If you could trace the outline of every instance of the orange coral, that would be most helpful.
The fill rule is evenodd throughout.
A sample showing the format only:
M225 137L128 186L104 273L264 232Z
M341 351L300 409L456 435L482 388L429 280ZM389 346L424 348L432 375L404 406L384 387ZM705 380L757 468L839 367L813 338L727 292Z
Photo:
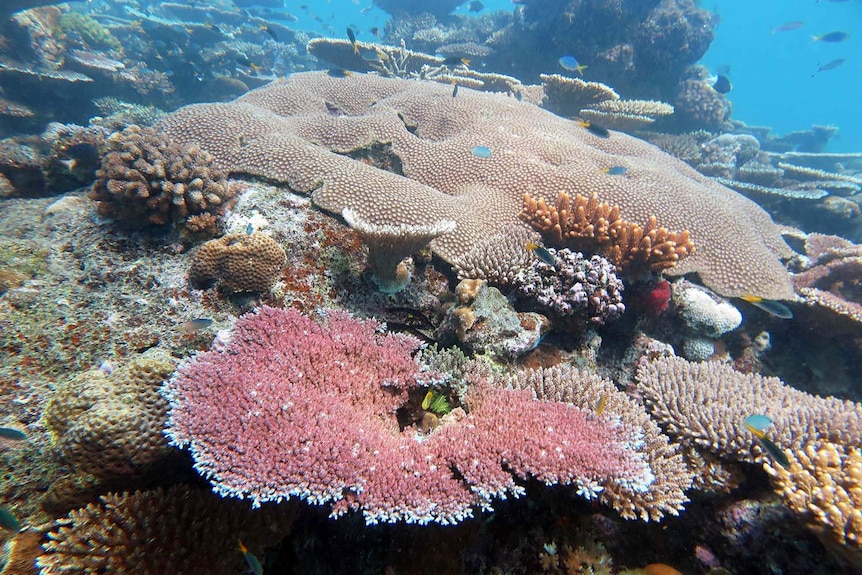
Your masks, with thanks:
M672 232L663 227L659 227L655 215L650 217L645 227L628 222L621 217L620 208L599 200L596 194L592 194L589 199L577 193L574 198L562 191L557 197L556 206L548 206L544 200L536 200L526 193L520 217L541 233L552 243L578 249L598 252L620 268L634 274L646 270L659 271L671 267L679 260L693 253L694 247L688 231Z

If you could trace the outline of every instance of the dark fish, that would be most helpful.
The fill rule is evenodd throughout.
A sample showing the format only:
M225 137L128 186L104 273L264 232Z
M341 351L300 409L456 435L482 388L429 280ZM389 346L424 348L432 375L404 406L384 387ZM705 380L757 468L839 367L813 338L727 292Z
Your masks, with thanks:
M454 83L452 94L453 99L454 98L457 96L458 90L458 84L456 83Z
M203 318L198 318L196 319L190 320L184 323L179 327L179 331L181 334L188 335L208 327L213 324L213 319Z
M778 26L771 28L771 33L775 33L780 32L797 30L804 26L804 21L790 21Z
M761 297L749 294L745 294L739 298L749 303L775 317L783 319L793 319L793 313L787 306L776 300L768 300Z
M0 527L7 530L16 532L20 530L21 526L17 518L9 511L5 507L0 507Z
M593 134L599 137L604 138L609 138L610 134L609 130L592 122L586 120L580 119L578 121L579 125L583 127Z
M757 428L746 421L743 426L752 433L760 444L771 458L775 460L781 466L786 469L790 469L790 462L787 456L781 448L776 445L773 441L766 436L765 432Z
M23 432L19 430L14 428L4 427L0 427L0 439L15 441L23 441L27 439L27 435Z
M262 25L261 25L260 29L269 35L274 41L278 42L279 40L277 35L272 29L272 28L265 24L264 24Z
M477 0L472 0L468 5L468 10L471 12L478 12L484 9L484 5L481 1Z
M251 572L255 575L263 575L263 566L255 555L243 544L241 540L238 540L239 548L245 559Z
M556 258L548 249L533 242L527 242L526 249L536 255L540 260L549 265L554 266L556 265Z
M349 26L346 30L347 31L347 35L352 45L355 54L359 54L359 47L358 47L355 35L353 31Z
M449 66L457 66L462 65L468 68L470 64L470 60L466 58L457 56L451 56L443 59L442 65Z
M849 38L849 34L845 32L841 31L835 31L819 36L812 36L812 40L816 42L820 42L835 43L841 42Z
M732 90L732 84L729 78L725 75L719 74L715 82L712 87L717 92L721 94L726 94Z
M378 38L380 38L381 34L380 33L380 29L377 27L373 27L369 29L369 32L373 35Z
M843 58L839 58L822 65L819 65L817 70L810 77L814 78L818 73L835 69L843 65L847 61Z
M331 68L327 70L327 75L333 77L346 77L352 74L350 71L340 68Z

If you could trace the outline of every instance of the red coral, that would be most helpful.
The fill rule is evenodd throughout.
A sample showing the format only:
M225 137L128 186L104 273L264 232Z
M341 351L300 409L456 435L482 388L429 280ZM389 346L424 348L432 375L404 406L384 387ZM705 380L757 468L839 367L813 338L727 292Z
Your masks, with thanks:
M651 481L651 472L635 449L636 431L587 414L570 405L535 400L529 392L494 388L485 382L473 386L466 401L470 412L424 438L411 429L400 430L395 411L407 401L410 390L429 383L436 374L422 371L412 355L420 343L409 336L381 333L378 322L353 320L345 312L329 311L322 325L296 311L266 308L238 320L230 342L222 349L203 353L184 365L164 390L172 405L167 431L175 445L190 446L198 470L211 480L219 494L251 499L254 503L298 497L320 504L331 503L334 517L351 510L362 510L367 522L390 521L453 523L471 515L473 505L489 506L489 498L522 491L511 476L534 476L547 483L575 483L590 495L609 482L644 485Z

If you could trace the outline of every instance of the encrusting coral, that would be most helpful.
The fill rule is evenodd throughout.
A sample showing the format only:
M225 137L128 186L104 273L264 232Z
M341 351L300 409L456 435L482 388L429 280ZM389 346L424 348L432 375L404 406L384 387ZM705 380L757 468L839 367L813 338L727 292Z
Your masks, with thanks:
M573 198L566 193L562 192L557 195L556 206L549 206L543 199L535 200L528 194L524 194L524 206L521 217L554 244L586 251L598 252L620 269L632 275L648 270L659 271L672 267L681 259L695 252L688 231L674 232L658 226L655 216L650 216L645 227L625 221L621 216L620 208L599 200L595 193L588 198L577 194Z
M268 292L280 277L286 261L286 255L282 247L269 236L260 232L231 234L204 243L193 255L189 273L190 282L195 286L200 287L213 283L232 292Z
M772 300L793 298L789 275L779 259L791 252L766 212L742 196L715 183L643 141L614 131L605 139L572 122L509 96L464 90L453 99L451 88L435 83L384 78L363 74L335 77L322 73L298 73L249 93L230 103L187 106L165 117L158 126L175 142L198 145L212 155L215 168L265 177L289 185L294 191L310 194L317 206L337 215L350 207L362 220L391 225L422 225L443 220L455 220L456 229L431 241L432 251L456 266L461 257L518 221L525 190L538 199L553 203L559 190L586 195L596 192L603 200L619 206L628 220L647 223L651 215L670 229L687 229L698 250L667 271L674 274L697 273L707 286L723 295L755 294ZM628 168L624 176L607 175L601 169L622 164ZM489 149L490 157L481 157L472 151L478 146Z
M178 485L166 489L106 494L96 503L92 503L56 521L43 546L44 551L36 561L42 575L110 573L116 575L171 575L201 573L216 575L234 575L247 569L246 561L236 544L238 539L259 557L263 557L263 547L276 543L290 532L297 510L291 505L270 505L253 511L246 502L222 499L210 491Z
M105 153L90 197L98 201L100 213L133 227L183 223L189 215L205 213L223 214L238 191L237 184L228 181L226 172L214 167L212 155L193 144L180 144L171 141L168 136L153 129L131 126L120 132L116 132L107 139Z

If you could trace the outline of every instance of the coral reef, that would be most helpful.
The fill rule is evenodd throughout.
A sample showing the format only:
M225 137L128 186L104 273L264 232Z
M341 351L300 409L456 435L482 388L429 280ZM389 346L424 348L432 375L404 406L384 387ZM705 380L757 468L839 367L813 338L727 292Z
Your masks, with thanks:
M263 557L263 547L275 544L291 530L296 515L294 507L269 505L253 511L244 502L221 499L209 491L178 485L166 489L106 494L96 503L92 503L56 521L43 544L44 551L36 561L42 575L56 575L62 573L96 574L110 572L118 575L171 574L203 572L222 575L236 575L248 567L242 553L237 550L238 539L259 557Z
M424 441L415 441L416 427L401 427L395 415L413 393L418 399L440 374L423 371L411 355L420 342L409 336L379 333L378 322L354 320L341 311L328 311L323 325L297 312L264 307L238 321L226 348L208 352L185 364L163 390L171 403L168 432L174 445L190 446L198 470L211 480L217 493L251 499L254 504L297 497L319 504L331 503L333 517L357 509L368 522L457 522L471 515L473 506L489 507L492 499L524 491L512 478L533 476L547 484L573 484L585 497L593 497L607 485L620 484L638 492L647 489L653 477L636 448L638 431L620 423L591 419L587 413L567 404L536 401L530 392L496 389L478 379L466 394L464 409L453 409Z
M237 185L228 181L226 172L214 167L212 155L192 144L184 145L173 142L166 136L153 129L132 126L113 134L106 141L106 150L90 197L98 202L100 213L132 227L183 223L191 215L206 213L222 215L237 192Z
M810 444L789 454L790 466L788 470L776 465L768 464L766 469L772 478L777 492L788 507L804 518L810 527L816 531L829 550L855 569L862 569L862 447L824 441Z
M231 234L204 243L194 254L189 271L189 279L193 286L204 287L213 283L231 292L268 292L280 277L285 265L285 252L277 242L263 232Z
M473 353L486 354L506 360L511 360L533 350L550 329L550 323L545 316L534 312L517 312L501 292L480 279L464 279L455 288L459 304L449 309L438 331L438 338L442 341L457 341Z
M167 116L158 126L180 144L195 141L213 155L216 166L288 183L293 190L311 194L316 205L337 215L349 207L364 220L391 225L421 225L445 219L456 221L457 229L430 242L431 248L446 261L457 263L461 256L517 221L525 189L536 190L537 198L553 203L560 188L596 194L619 207L633 221L648 222L651 215L668 227L688 230L698 249L669 270L676 275L697 272L704 283L722 295L756 294L773 300L793 297L789 277L778 257L791 255L777 228L764 211L742 196L712 182L648 144L617 132L604 139L578 125L510 97L467 91L453 99L449 87L357 74L338 78L323 73L298 74L241 97L233 103L190 106ZM605 175L601 168L616 165L622 155L629 172L623 177ZM491 157L481 159L470 152L478 144L491 150ZM379 146L382 133L390 144Z
M689 360L695 361L708 359L715 352L714 340L737 328L742 322L742 314L731 304L711 294L705 289L681 279L673 285L674 314L682 320L687 332L683 337L683 355Z
M695 251L688 231L672 232L658 225L655 216L650 216L645 227L622 220L620 207L600 201L596 193L587 198L577 193L573 198L563 191L557 195L556 206L548 206L542 198L537 201L528 194L524 194L524 207L520 217L553 243L600 253L625 273L635 276L648 270L655 271L666 270Z
M352 210L348 208L341 213L348 225L359 234L369 251L369 264L373 274L372 278L380 290L386 293L394 293L404 288L409 280L409 273L403 260L426 247L430 241L455 229L456 223L451 220L442 220L433 224L423 225L400 225L374 224L363 220Z
M98 368L71 378L59 386L45 407L43 419L56 453L63 461L73 465L79 474L88 474L103 479L144 474L168 456L170 449L162 432L166 419L167 403L159 394L159 388L175 369L176 362L164 354L137 357L110 374Z
M533 390L541 400L571 403L584 410L596 410L597 398L604 403L603 412L596 417L617 417L627 424L642 430L647 447L645 451L648 463L656 478L645 492L637 492L617 486L611 486L600 494L600 499L614 508L625 518L658 521L667 514L678 515L687 499L685 492L691 485L692 477L676 447L669 442L656 423L652 421L639 403L616 388L612 382L592 374L581 372L567 364L551 368L520 371L505 382L516 388Z
M821 234L810 234L805 241L805 252L808 260L793 278L796 289L808 305L828 309L857 323L862 323L862 294L860 294L860 281L862 281L862 247L840 237Z
M682 124L690 129L718 129L729 118L731 110L729 104L725 98L711 87L707 82L697 79L688 79L680 83L678 90L673 101L676 119Z
M582 254L565 248L558 250L551 248L547 252L555 259L553 265L537 258L518 273L513 282L517 293L531 300L560 317L581 316L593 324L601 325L620 316L626 310L622 300L623 282L616 277L616 268L604 258L596 255L587 260Z

